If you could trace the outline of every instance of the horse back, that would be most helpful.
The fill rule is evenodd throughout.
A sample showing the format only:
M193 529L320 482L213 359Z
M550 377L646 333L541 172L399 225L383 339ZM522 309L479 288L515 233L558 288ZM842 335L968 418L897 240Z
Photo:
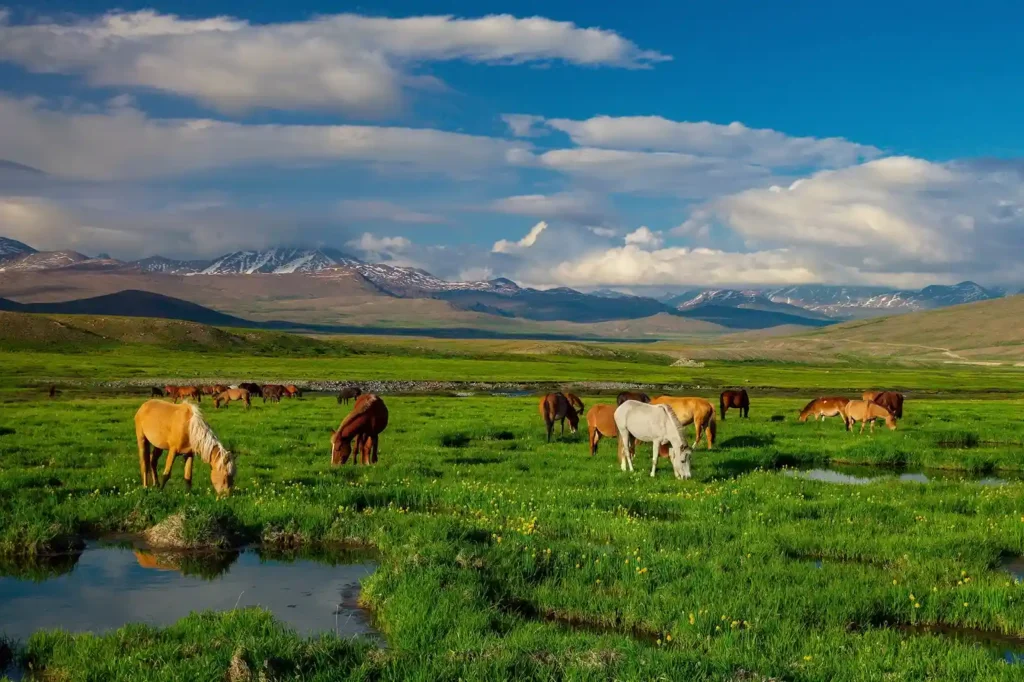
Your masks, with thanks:
M186 404L174 404L159 400L147 400L137 411L134 419L137 433L143 435L154 446L161 449L167 449L171 447L180 452L186 452L190 449L189 440L189 425L192 415L191 407Z
M587 412L586 416L588 427L592 430L597 430L603 437L614 437L618 435L618 430L615 420L615 407L608 405L595 405Z

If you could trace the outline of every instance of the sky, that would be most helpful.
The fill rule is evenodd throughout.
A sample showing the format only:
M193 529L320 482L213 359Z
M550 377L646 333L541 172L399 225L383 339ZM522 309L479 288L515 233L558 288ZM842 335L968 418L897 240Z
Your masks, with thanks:
M210 258L228 251L286 246L332 247L369 260L419 267L451 280L507 277L534 287L614 288L639 292L676 287L773 286L816 283L913 287L972 279L990 287L1024 285L1024 102L1016 37L1024 27L1024 8L1012 2L930 3L892 1L849 4L813 2L625 3L391 1L374 3L121 2L36 0L0 9L0 234L45 250L69 248L127 259L151 256Z

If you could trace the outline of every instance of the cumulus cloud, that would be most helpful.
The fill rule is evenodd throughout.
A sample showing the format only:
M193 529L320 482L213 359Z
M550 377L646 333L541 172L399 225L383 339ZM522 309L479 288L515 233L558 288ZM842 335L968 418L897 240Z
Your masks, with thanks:
M537 125L544 121L543 117L535 115L519 114L503 114L502 119L506 124L513 135L517 137L534 137L546 134L547 130Z
M709 122L674 121L658 116L637 116L621 117L597 116L586 120L550 119L542 121L549 127L567 134L577 146L628 150L674 152L699 156L729 158L745 163L776 168L842 167L881 156L881 151L876 147L851 142L843 138L794 137L771 129L752 129L738 122L722 125Z
M384 254L402 251L410 247L413 243L406 238L400 236L390 237L387 236L379 237L370 233L364 233L358 238L347 242L348 247L370 254Z
M532 247L540 236L548 227L548 223L544 221L540 221L534 225L524 237L516 242L512 242L504 239L495 242L492 248L492 253L515 253Z
M91 85L149 88L196 99L226 111L260 107L287 109L325 108L371 114L392 110L400 104L405 88L440 86L436 79L416 74L415 66L425 62L457 60L494 64L559 61L579 65L642 68L671 58L642 48L612 31L582 27L541 17L519 18L508 15L491 15L471 20L442 15L391 19L348 14L320 16L306 21L259 24L225 16L192 20L148 10L130 13L114 11L99 17L14 25L0 14L0 58L35 72L83 75Z
M641 226L636 230L626 235L624 239L626 245L634 245L640 248L649 249L659 249L664 243L664 238L660 231L653 231L645 226Z
M384 200L374 200L346 199L338 202L338 208L342 217L349 220L378 221L418 224L429 224L444 223L444 217L431 213L413 210L392 202Z
M459 175L474 169L506 165L509 153L518 147L515 142L422 128L331 125L244 124L208 119L153 119L136 109L122 105L99 111L72 111L51 109L37 99L18 99L0 95L0 158L37 168L54 176L98 180L150 178L257 163L317 162L353 162Z
M603 222L608 211L603 200L589 192L573 191L547 195L541 194L520 195L502 198L491 203L490 208L496 212L542 218L549 220L562 220L582 224Z

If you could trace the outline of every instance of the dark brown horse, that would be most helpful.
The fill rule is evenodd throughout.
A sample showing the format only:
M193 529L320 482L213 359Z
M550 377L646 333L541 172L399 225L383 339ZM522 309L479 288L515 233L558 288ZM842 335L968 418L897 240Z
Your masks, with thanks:
M262 394L264 404L269 400L271 402L280 402L281 398L285 395L286 390L284 386L280 385L266 385L262 387Z
M342 389L337 398L338 404L348 404L350 400L357 398L363 393L359 387L350 386Z
M49 398L56 398L59 392L59 391L55 385L51 385L49 388L48 395Z
M361 454L362 464L367 465L378 461L379 434L387 428L389 416L388 409L381 398L374 394L363 394L356 400L352 410L344 419L337 430L332 432L331 441L332 450L331 459L332 466L344 465L352 453L352 439L356 441L355 447L356 453L352 463L357 464Z
M245 389L250 392L250 397L262 397L262 387L255 383L248 382L239 384L239 388Z
M637 391L623 391L617 395L617 406L621 406L625 402L629 400L633 400L645 403L650 403L650 398L646 393Z
M563 393L550 393L541 398L539 405L539 411L544 420L545 424L548 442L550 442L555 421L561 423L561 435L564 435L565 421L567 417L570 424L570 432L574 434L577 430L579 417L568 398Z
M731 407L740 409L740 417L749 418L749 396L745 389L739 390L728 390L721 393L720 398L720 416L724 422L727 409Z
M563 393L566 397L570 404L576 412L578 416L584 414L585 408L583 401L579 397L572 393Z
M903 415L903 409L904 397L901 393L893 391L885 391L877 394L871 401L885 408L892 413L895 418L902 419Z
M164 390L158 387L151 387L151 397L164 397Z

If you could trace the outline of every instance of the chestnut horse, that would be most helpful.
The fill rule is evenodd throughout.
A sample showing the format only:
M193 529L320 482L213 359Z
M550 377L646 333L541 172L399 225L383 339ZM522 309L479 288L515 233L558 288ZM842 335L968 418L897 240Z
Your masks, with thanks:
M169 385L164 388L166 397L172 398L175 403L186 398L191 398L201 403L202 393L198 388L192 386L177 386Z
M202 413L195 404L171 405L161 400L148 400L139 409L134 417L143 487L157 484L156 466L163 450L167 450L167 459L160 485L161 490L169 479L175 458L180 454L186 457L184 475L187 489L191 489L194 454L198 454L203 461L211 465L211 483L219 496L230 494L235 474L235 457L217 438L204 419Z
M284 396L290 398L302 398L302 392L299 388L294 385L287 385L284 389Z
M356 464L361 455L363 464L378 463L378 454L379 434L385 430L388 424L389 415L387 407L379 396L371 393L362 395L356 401L352 410L344 419L337 430L332 432L331 441L332 450L331 457L332 466L344 465L352 453L351 441L356 440L356 453L352 464Z
M815 420L822 419L826 417L841 416L845 421L844 411L845 405L851 401L844 397L820 397L807 404L800 414L799 419L800 422L806 422L808 418L813 416Z
M597 452L598 444L601 438L618 438L618 432L614 417L616 407L609 405L595 405L585 414L588 427L590 455L594 456Z
M892 391L885 391L877 394L871 401L885 408L892 413L895 418L902 419L903 415L903 409L904 397L901 393Z
M846 404L843 415L847 430L851 431L855 422L861 422L860 434L863 433L865 425L870 422L871 426L870 430L873 434L875 419L883 419L890 430L894 430L897 428L895 416L885 407L877 403L863 400L853 400Z
M213 396L228 390L229 387L224 385L208 385L200 387L200 392L204 395L208 395Z
M561 435L564 435L565 419L568 418L570 425L570 433L575 434L577 430L579 419L577 413L566 396L561 393L549 393L541 398L539 405L539 411L545 423L548 443L550 442L553 431L553 426L556 421L561 423Z
M646 393L637 391L623 391L618 394L617 399L617 405L621 405L624 401L633 400L644 403L650 403L650 398Z
M242 401L247 411L251 406L250 393L245 389L238 388L236 389L228 389L219 393L214 396L214 402L215 408L219 409L222 404L226 405L233 401Z
M695 397L685 397L681 398L663 395L653 399L650 404L664 404L671 407L681 425L695 424L695 433L694 448L699 442L702 435L706 433L707 449L711 450L716 433L716 427L715 412L712 404L703 398Z
M728 390L721 393L720 398L720 406L721 420L725 420L727 409L731 407L740 409L740 416L744 418L749 418L749 396L745 389L739 390Z

